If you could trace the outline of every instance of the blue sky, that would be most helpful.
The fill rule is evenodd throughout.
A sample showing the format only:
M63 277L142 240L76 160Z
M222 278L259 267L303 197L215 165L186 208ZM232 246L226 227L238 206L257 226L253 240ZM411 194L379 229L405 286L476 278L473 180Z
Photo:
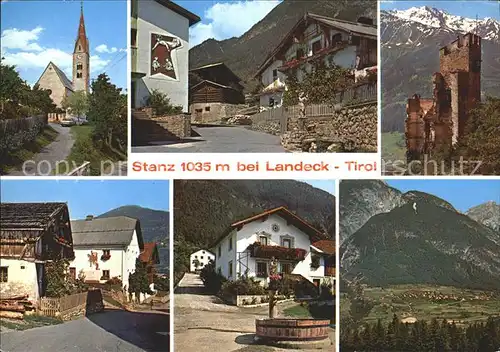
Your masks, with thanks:
M449 202L458 210L464 212L474 206L490 201L494 201L500 204L500 180L386 180L389 185L404 192L412 190L417 190L431 194L441 198Z
M419 7L426 6L443 10L451 14L474 19L477 15L480 20L486 17L496 18L495 19L500 20L500 6L498 2L494 1L483 1L479 0L475 1L460 1L456 0L440 1L403 1L398 0L394 1L387 1L381 2L380 6L381 10L404 10L413 7Z
M134 205L159 210L169 211L169 181L165 180L158 181L146 180L124 180L2 180L0 186L1 202L67 202L71 219L81 219L88 215L98 215L124 205Z
M227 39L233 37L239 37L251 28L255 24L265 17L266 13L267 14L283 0L249 1L205 0L174 0L174 2L199 16L202 20L190 28L190 46L192 47L203 42L207 39L212 38L219 40Z
M36 82L49 62L53 61L72 80L72 55L77 34L80 16L80 0L52 1L45 1L10 0L1 4L1 26L2 34L1 43L2 55L5 59L4 63L16 65L23 79L32 85ZM119 87L126 88L127 76L127 23L128 19L127 4L126 0L92 1L83 1L86 31L90 44L91 62L91 79L96 77L100 73L105 72L111 77L111 81Z
M333 195L335 195L335 180L298 180L309 184L316 188L322 189L323 190Z

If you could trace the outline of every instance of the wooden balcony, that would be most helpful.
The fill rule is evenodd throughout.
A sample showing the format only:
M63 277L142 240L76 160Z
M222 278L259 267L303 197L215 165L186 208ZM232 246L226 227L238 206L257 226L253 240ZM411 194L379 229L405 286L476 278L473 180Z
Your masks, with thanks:
M334 277L336 276L336 268L334 267L325 267L325 276L329 276Z
M300 261L304 260L307 252L303 249L299 248L290 248L278 246L274 246L262 245L258 242L257 242L249 246L250 253L251 257L271 259L273 257L278 260L287 260Z

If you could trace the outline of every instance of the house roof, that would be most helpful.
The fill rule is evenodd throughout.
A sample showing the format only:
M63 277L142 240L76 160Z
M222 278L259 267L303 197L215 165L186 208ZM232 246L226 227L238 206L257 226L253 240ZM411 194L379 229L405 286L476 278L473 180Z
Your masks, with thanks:
M285 207L283 206L268 210L236 222L230 225L226 231L219 237L212 247L214 247L223 239L234 229L241 229L245 225L249 223L257 220L267 216L275 214L280 216L296 227L302 231L310 237L311 241L318 241L323 239L327 239L327 236L322 232L318 230L311 225L303 219L293 213Z
M45 73L51 65L58 76L61 82L65 87L71 91L74 91L72 83L61 69L51 61L47 66L41 75L36 84L38 84L38 83Z
M311 13L306 13L295 25L288 33L280 43L268 56L258 70L254 77L256 77L262 73L273 61L274 56L292 39L296 30L309 19L312 19L328 26L334 28L350 33L371 38L376 40L378 36L378 31L376 26L364 24L357 22L353 22L336 19Z
M87 247L95 245L96 246L110 245L117 246L126 246L131 243L134 231L136 231L140 249L144 248L140 224L138 219L125 216L116 216L118 217L96 218L89 220L75 220L71 221L71 225L73 234L73 243L74 247L83 246Z
M321 240L316 242L312 243L312 246L320 250L326 254L330 255L334 255L336 253L335 242L336 241L330 240Z
M56 202L51 203L0 203L0 222L1 234L6 230L44 231L49 224L52 218L63 209L67 207L67 203Z
M225 74L231 76L234 81L239 82L241 81L241 78L236 75L224 62L216 62L218 63L214 63L201 66L190 70L189 72L198 74L200 76L205 79L207 77L204 77L204 72L210 71L219 70L225 71Z
M312 13L308 13L309 17L314 19L331 27L338 29L343 30L350 33L358 34L363 36L372 37L373 39L377 39L378 33L377 27L374 25L369 25L357 22L346 21L319 15Z
M155 242L150 242L148 243L144 243L144 248L142 252L140 253L139 258L142 262L147 263L151 262L151 260L154 264L158 264L160 263L159 259L159 255L157 246Z
M199 86L205 83L213 85L226 89L231 89L235 90L235 89L229 86L227 86L208 80L204 80L202 81L190 88L191 90L194 89Z
M158 3L186 18L189 20L189 25L191 26L197 23L201 20L200 17L184 8L177 4L169 0L154 0Z

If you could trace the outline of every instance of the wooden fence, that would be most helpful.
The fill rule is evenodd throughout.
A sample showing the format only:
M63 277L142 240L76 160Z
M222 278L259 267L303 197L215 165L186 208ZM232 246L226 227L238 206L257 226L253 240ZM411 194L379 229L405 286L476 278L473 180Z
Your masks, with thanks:
M47 122L47 117L44 115L40 115L38 116L15 119L4 119L0 120L0 131L5 134L16 133L22 131L28 131L40 125L44 126Z
M377 102L377 84L364 83L346 89L340 92L336 93L330 104L306 104L305 109L305 117L310 117L331 116L336 114L342 108L362 103ZM255 114L250 117L253 124L272 123L279 123L281 133L285 133L287 129L288 118L300 116L301 107L298 105L293 106L274 108Z
M83 292L58 298L54 298L44 297L40 298L40 310L43 315L54 317L65 316L71 314L76 313L81 310L85 310L87 305L87 292Z

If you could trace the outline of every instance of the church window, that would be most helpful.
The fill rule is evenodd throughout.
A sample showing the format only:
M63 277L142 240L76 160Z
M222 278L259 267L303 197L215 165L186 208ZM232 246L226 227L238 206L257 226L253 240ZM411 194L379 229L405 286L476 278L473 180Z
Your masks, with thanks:
M81 46L79 44L78 49L80 52L81 50Z
M81 63L78 63L77 66L77 70L82 70L83 66Z
M82 78L82 73L81 72L77 72L77 78Z

